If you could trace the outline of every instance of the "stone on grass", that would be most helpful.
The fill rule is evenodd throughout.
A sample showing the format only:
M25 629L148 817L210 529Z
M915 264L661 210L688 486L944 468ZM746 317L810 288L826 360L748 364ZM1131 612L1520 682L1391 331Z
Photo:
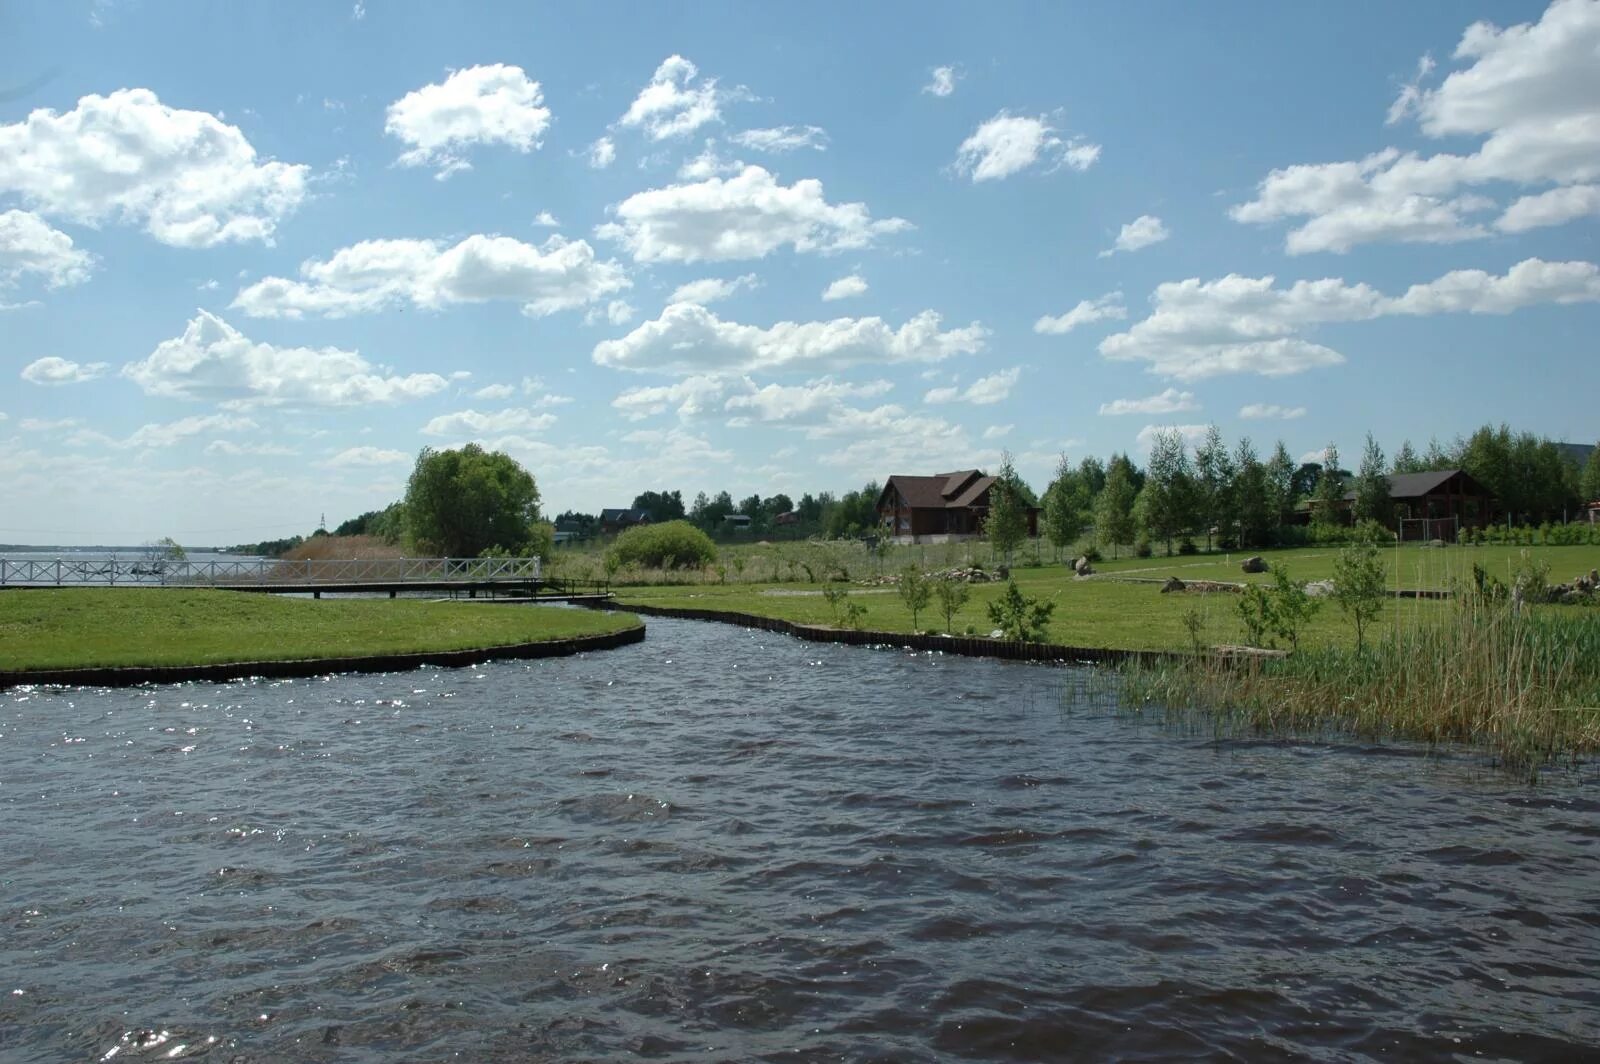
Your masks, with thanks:
M1332 580L1322 580L1320 581L1311 581L1304 585L1304 591L1310 598L1321 598L1331 596L1334 590L1334 584Z
M1244 560L1241 566L1243 572L1250 574L1257 574L1267 572L1269 568L1268 564L1264 559L1259 556L1253 556Z
M1167 579L1160 590L1163 594L1175 592L1181 592L1185 590L1186 586L1182 580L1174 576Z

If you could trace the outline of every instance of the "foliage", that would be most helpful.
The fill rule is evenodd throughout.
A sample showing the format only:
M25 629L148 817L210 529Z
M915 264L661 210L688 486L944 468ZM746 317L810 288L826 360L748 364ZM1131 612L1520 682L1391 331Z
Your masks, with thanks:
M1409 440L1404 440L1391 461L1390 472L1394 474L1411 474L1425 471L1422 460L1415 452Z
M867 612L866 607L850 598L847 589L842 587L830 587L824 589L823 595L833 612L835 624L841 627L859 629Z
M671 521L660 524L635 526L619 534L608 553L608 558L614 558L622 565L665 569L698 568L714 561L717 556L716 548L704 532L686 521Z
M1003 452L1001 466L988 493L988 511L984 526L984 531L994 551L1004 557L1006 564L1010 565L1013 552L1027 537L1027 490L1016 473L1011 453Z
M1208 427L1205 439L1197 449L1195 459L1195 517L1204 529L1209 549L1213 527L1225 533L1233 527L1237 514L1238 472L1233 458L1229 453L1218 428L1213 424Z
M1576 507L1578 501L1578 474L1551 441L1538 439L1530 433L1514 433L1503 424L1496 429L1484 425L1459 447L1459 465L1496 498L1501 509L1516 518L1536 522L1542 519L1558 518Z
M1091 468L1087 466L1088 460L1075 471L1069 464L1066 455L1062 454L1058 460L1054 479L1046 490L1043 509L1044 532L1059 559L1061 551L1074 543L1084 527L1092 518L1095 488Z
M514 552L526 552L533 544L535 522L539 521L539 491L532 476L509 456L501 452L488 452L470 442L459 450L422 449L409 480L404 505L407 537L420 552L451 557L476 557L487 548L501 547Z
M1287 566L1280 564L1273 567L1271 591L1271 628L1275 636L1288 642L1292 650L1298 651L1300 633L1321 608L1322 603L1308 594L1304 585L1291 579Z
M1580 496L1584 502L1591 502L1600 501L1600 441L1597 441L1589 455L1580 479Z
M663 523L674 520L685 519L686 513L681 492L675 490L670 492L658 491L648 491L641 493L634 498L631 508L648 511L652 523Z
M1366 626L1379 616L1388 597L1386 586L1386 570L1375 544L1369 540L1350 544L1341 550L1335 562L1333 600L1355 626L1358 651L1363 646Z
M1111 545L1115 558L1117 546L1132 542L1135 530L1134 507L1137 490L1134 485L1132 464L1126 455L1114 455L1109 464L1105 484L1098 497L1095 508L1096 533L1099 541Z
M1293 507L1296 500L1293 493L1295 466L1282 439L1276 442L1272 456L1266 464L1265 472L1267 495L1267 506L1272 526L1280 526Z
M970 596L970 586L963 580L947 576L933 581L933 590L938 602L938 607L946 622L945 631L953 633L953 618L966 604Z
M1192 525L1196 509L1196 486L1183 435L1177 428L1158 430L1152 442L1150 461L1145 485L1140 495L1142 503L1139 510L1144 530L1153 538L1165 540L1168 555L1172 554L1172 539Z
M1323 466L1316 482L1313 515L1313 522L1320 525L1333 525L1343 523L1343 501L1346 489L1346 474L1339 469L1339 457L1336 445L1330 442L1325 449Z
M931 582L917 565L907 565L901 572L898 584L899 597L911 614L913 630L916 630L919 612L929 605L933 592Z
M1008 581L1005 589L998 598L988 604L988 614L992 622L1001 629L1004 638L1020 642L1044 642L1048 634L1050 618L1054 611L1055 603L1024 596L1013 579Z
M1354 486L1353 516L1356 522L1367 521L1386 523L1393 517L1393 506L1391 502L1384 455L1372 434L1368 431Z
M1272 508L1268 468L1260 463L1249 438L1241 438L1233 459L1235 474L1232 503L1238 526L1238 545L1242 547L1258 547L1267 545L1278 518Z
M143 553L148 563L160 565L170 562L180 562L185 560L187 556L185 549L171 537L163 537L144 545Z
M734 503L730 494L725 491L720 492L713 498L709 498L703 490L696 497L688 519L694 526L706 532L714 532L722 527L725 518L736 512Z

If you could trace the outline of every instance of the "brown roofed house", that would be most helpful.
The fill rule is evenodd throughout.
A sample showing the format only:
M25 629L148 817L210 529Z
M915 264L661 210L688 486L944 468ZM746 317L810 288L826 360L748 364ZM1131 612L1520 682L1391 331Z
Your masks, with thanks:
M944 542L978 537L982 532L989 506L989 492L996 478L974 469L928 476L890 475L878 499L877 508L881 520L898 543ZM1028 535L1037 536L1038 507L1028 509Z

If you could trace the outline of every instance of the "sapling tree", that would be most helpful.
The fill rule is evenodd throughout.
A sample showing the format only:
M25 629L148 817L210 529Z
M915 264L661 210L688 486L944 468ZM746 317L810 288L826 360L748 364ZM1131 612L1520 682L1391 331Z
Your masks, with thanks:
M917 630L918 616L921 610L928 606L933 593L931 583L923 572L915 565L907 565L900 574L898 589L901 600L911 614L913 632Z
M1321 606L1321 602L1311 597L1306 591L1304 585L1291 579L1286 567L1279 564L1272 568L1271 607L1270 628L1276 636L1285 639L1293 650L1298 650L1298 637L1302 628L1310 622Z
M1021 642L1043 642L1048 632L1049 622L1056 604L1024 596L1013 579L1007 581L1007 587L998 598L987 605L990 620L1001 629L1005 639Z
M1009 452L1003 452L1001 467L988 492L988 511L984 526L984 530L996 555L1002 556L1009 569L1014 550L1024 542L1028 535L1027 502Z
M1387 594L1385 568L1376 545L1369 540L1364 539L1344 547L1335 560L1333 598L1340 609L1355 625L1358 651L1363 648L1365 628L1381 614Z
M938 602L938 607L946 622L945 628L946 632L953 634L953 617L965 606L970 596L970 588L966 581L951 577L945 577L933 582L933 590Z

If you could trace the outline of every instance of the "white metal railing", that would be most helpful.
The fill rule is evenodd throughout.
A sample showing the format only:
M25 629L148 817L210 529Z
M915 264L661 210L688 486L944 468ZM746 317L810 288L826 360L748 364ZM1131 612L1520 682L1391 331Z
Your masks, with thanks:
M85 585L209 586L247 584L385 584L444 582L522 582L541 578L541 558L395 558L286 560L262 558L196 561L136 557L116 558L15 560L0 558L0 586Z

